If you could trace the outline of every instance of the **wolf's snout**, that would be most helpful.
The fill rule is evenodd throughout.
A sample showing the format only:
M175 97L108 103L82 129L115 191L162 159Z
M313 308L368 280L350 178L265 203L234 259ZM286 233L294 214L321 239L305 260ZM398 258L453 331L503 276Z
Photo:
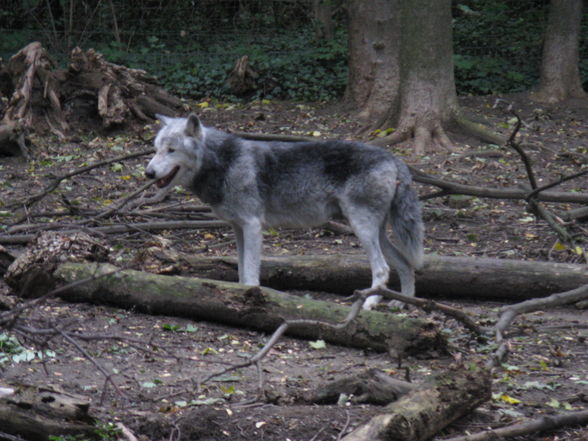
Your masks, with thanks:
M156 173L152 170L150 169L146 169L145 172L145 176L150 179L154 179L156 177Z

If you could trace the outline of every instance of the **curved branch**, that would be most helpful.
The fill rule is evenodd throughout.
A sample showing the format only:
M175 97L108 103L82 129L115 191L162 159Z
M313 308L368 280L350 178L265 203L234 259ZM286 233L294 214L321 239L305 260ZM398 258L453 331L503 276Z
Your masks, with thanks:
M456 183L433 177L409 166L415 182L435 186L440 188L445 192L441 195L452 194L460 194L499 199L526 199L529 194L528 190L513 188L507 188L503 189L474 186ZM588 193L554 192L541 191L536 198L541 201L569 203L588 203Z
M554 416L545 416L535 419L530 420L517 424L473 434L445 439L445 441L486 441L501 440L512 437L526 435L538 432L551 431L559 428L587 424L588 422L588 410L582 410L584 411L570 412Z

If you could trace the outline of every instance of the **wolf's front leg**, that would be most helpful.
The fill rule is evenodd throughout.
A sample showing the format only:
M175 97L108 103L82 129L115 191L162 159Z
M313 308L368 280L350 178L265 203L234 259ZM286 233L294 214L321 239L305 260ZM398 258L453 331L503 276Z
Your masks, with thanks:
M242 238L240 242L237 232L237 242L239 257L239 282L246 285L259 286L259 279L262 244L262 229L260 221L251 221L241 226L242 227ZM241 246L238 245L241 241Z

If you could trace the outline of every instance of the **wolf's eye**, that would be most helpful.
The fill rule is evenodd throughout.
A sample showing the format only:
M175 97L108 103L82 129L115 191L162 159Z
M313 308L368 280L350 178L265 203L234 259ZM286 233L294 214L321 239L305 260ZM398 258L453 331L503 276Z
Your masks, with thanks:
M168 148L168 153L174 153L175 151L175 149L173 148Z

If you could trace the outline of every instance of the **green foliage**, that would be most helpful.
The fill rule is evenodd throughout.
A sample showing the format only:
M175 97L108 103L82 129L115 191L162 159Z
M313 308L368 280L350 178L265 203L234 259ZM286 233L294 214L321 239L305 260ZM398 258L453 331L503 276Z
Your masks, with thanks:
M454 12L454 33L455 71L458 94L470 94L474 95L527 90L535 84L538 78L541 57L543 32L547 16L547 1L533 1L523 2L487 0L465 0L458 3Z
M18 355L22 353L24 349L15 337L3 332L4 333L0 333L0 364L2 364L12 360L13 357Z
M243 55L249 55L250 67L260 75L256 81L258 89L246 98L253 99L281 99L322 101L337 98L344 90L347 78L346 35L341 31L334 40L320 43L314 42L311 31L303 32L296 30L287 32L279 36L257 36L244 39L242 35L227 37L222 41L213 41L208 44L195 43L187 50L190 55L180 56L172 48L168 52L176 53L175 60L168 64L161 64L151 71L157 75L166 88L182 96L201 97L232 98L225 86L225 81L236 60Z
M516 70L508 70L504 68L509 65L509 60L502 57L487 57L468 55L454 55L454 59L456 78L456 83L459 94L471 94L478 95L490 94L500 92L517 92L525 90L532 84L533 76Z
M21 346L20 342L12 335L2 332L0 335L0 365L7 363L14 363L27 362L39 357L39 359L46 358L55 357L55 352L48 350L41 351L43 350L34 351Z

